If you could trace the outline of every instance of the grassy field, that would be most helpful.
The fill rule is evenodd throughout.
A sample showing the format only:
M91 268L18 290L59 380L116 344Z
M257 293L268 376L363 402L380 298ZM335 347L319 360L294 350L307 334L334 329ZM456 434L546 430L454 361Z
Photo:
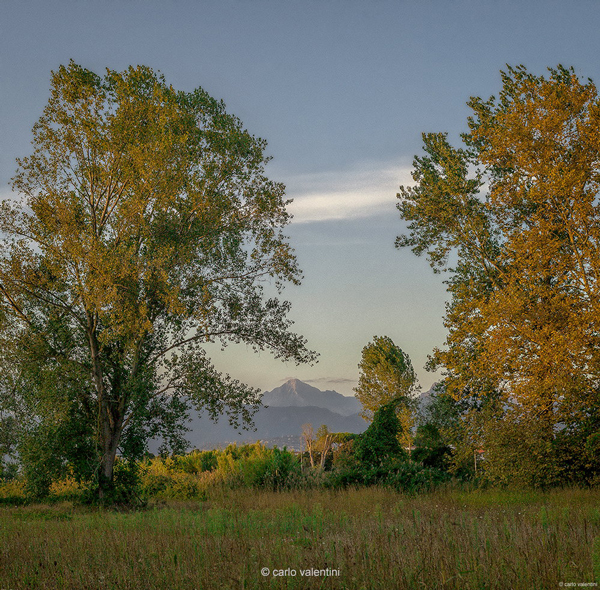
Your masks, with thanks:
M255 492L244 490L216 492L207 502L174 502L151 506L145 511L125 512L85 509L68 503L0 508L0 590L37 589L206 589L317 588L376 589L417 588L526 590L568 587L595 587L600 580L600 490L565 490L548 492L448 491L413 497L400 495L389 490L373 488L338 492Z

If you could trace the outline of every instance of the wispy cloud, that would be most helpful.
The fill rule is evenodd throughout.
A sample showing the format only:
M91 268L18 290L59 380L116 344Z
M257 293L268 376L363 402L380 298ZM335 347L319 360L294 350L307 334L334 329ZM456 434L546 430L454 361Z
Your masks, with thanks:
M306 223L330 220L369 217L392 209L395 205L399 184L407 185L412 183L409 166L393 165L384 165L378 164L365 164L351 170L302 175L286 178L287 195L295 200L288 209L294 216L294 223Z
M393 209L397 201L396 196L399 185L409 185L414 184L410 173L412 168L408 165L376 163L364 163L349 170L340 170L321 173L286 176L282 178L286 185L286 195L294 200L288 208L294 217L294 224L371 217ZM19 196L11 191L9 186L0 187L0 200L19 200Z
M286 382L290 380L294 380L297 379L305 383L316 383L323 384L327 383L336 384L355 384L356 380L340 377L322 377L309 379L307 378L301 378L297 376L289 376L282 379L282 382Z
M322 378L308 379L305 380L306 383L321 384L336 384L340 385L345 384L355 384L356 380L346 378L324 377L320 377Z

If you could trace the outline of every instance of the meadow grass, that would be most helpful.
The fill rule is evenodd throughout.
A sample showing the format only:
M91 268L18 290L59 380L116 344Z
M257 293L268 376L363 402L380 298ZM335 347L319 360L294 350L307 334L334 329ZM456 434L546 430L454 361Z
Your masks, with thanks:
M409 497L380 487L335 492L319 490L279 492L216 489L206 502L188 501L155 503L145 510L125 512L85 508L69 503L0 507L0 590L41 589L261 589L265 588L382 589L422 588L433 589L548 589L600 581L600 490L508 491L463 491L450 489ZM329 576L305 576L300 571L312 568L331 571ZM288 569L288 575L274 576L274 571ZM261 568L269 568L269 576L262 576Z

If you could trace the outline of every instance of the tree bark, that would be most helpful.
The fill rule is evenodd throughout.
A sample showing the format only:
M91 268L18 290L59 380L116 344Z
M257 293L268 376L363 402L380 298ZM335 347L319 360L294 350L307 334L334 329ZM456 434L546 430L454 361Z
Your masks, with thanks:
M100 468L100 479L98 491L98 497L103 500L106 496L106 492L111 490L113 486L114 472L114 467L116 460L116 456L122 432L123 418L119 415L115 416L111 409L109 404L105 403L105 410L101 418L101 442L102 454Z
M98 498L101 500L105 499L107 494L113 486L114 465L116 460L116 454L122 431L123 417L119 407L113 408L104 384L104 374L99 356L99 345L94 328L95 324L92 317L88 316L88 336L90 347L93 374L98 403L98 445L101 452L98 487Z

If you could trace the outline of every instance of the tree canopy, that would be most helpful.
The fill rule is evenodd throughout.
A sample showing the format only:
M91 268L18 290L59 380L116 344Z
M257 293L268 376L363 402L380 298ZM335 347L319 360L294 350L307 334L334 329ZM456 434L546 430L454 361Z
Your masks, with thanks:
M0 228L3 237L0 255L0 359L3 369L2 393L21 423L23 457L34 440L53 441L60 450L56 460L62 465L80 460L102 485L110 485L117 449L126 456L141 456L150 437L161 434L176 447L185 429L182 422L190 403L216 417L225 412L234 425L246 424L259 404L259 392L216 370L202 349L206 342L242 342L257 350L268 349L278 358L310 363L315 357L302 337L290 331L289 302L265 295L264 283L272 283L279 293L286 282L298 284L301 277L294 254L281 230L289 222L283 185L270 180L264 175L266 142L251 135L224 105L199 88L191 92L177 91L148 67L138 66L100 76L72 62L52 73L50 98L33 131L33 153L20 160L12 185L17 198L1 203Z
M387 403L399 398L407 398L414 390L416 377L409 357L387 336L375 336L372 341L363 348L359 365L360 372L358 385L354 389L355 395L363 406L362 416L371 420L378 408Z
M486 404L491 416L481 434L490 442L499 429L492 426L494 420L515 425L516 431L506 436L502 453L525 423L536 428L521 456L547 453L532 446L548 448L566 437L583 441L600 427L600 213L598 199L600 175L600 100L593 81L581 81L573 70L559 66L546 77L534 75L521 66L502 71L502 88L498 97L470 99L471 114L461 148L452 147L445 133L423 134L425 156L414 158L414 187L401 187L399 208L402 218L408 222L408 233L398 238L397 247L409 247L418 255L426 253L435 271L449 271L448 287L451 297L444 323L449 330L445 349L435 350L431 365L445 368L447 390L458 399L470 399L475 408Z

